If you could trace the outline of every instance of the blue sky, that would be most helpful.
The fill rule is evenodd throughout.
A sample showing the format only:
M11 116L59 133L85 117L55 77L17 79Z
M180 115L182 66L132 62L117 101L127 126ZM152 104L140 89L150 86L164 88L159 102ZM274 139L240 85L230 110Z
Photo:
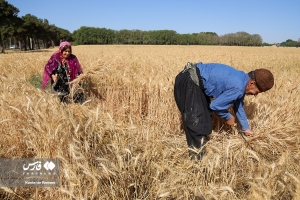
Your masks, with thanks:
M152 30L173 30L181 34L186 33L215 32L219 35L244 31L250 34L259 34L266 43L280 43L290 39L297 41L300 37L300 0L71 0L7 0L7 2L17 7L20 11L18 15L19 17L30 14L42 19L47 19L49 23L61 28L69 30L71 33L83 26L104 28L116 30L128 29L129 30L137 29L145 31Z

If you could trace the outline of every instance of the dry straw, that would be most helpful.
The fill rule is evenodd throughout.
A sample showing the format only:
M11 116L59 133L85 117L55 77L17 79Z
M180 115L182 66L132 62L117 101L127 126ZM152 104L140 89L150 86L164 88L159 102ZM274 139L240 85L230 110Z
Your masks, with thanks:
M72 104L64 105L47 90L43 91L29 83L33 76L41 77L44 66L52 52L13 53L0 55L1 66L0 85L0 157L5 158L61 158L60 187L54 188L0 188L0 197L15 199L296 199L300 199L299 135L300 125L299 121L300 65L299 51L295 48L263 48L188 46L74 46L73 51L80 61L84 69L89 75L82 86L85 90L87 101L84 105ZM185 136L181 126L180 115L174 101L173 94L174 78L187 62L219 62L231 65L241 70L248 71L258 68L268 68L275 74L275 85L273 89L256 97L246 97L245 108L251 126L255 132L254 137L246 137L247 144L236 130L228 130L223 121L214 116L214 130L209 141L206 145L207 153L201 162L189 160Z

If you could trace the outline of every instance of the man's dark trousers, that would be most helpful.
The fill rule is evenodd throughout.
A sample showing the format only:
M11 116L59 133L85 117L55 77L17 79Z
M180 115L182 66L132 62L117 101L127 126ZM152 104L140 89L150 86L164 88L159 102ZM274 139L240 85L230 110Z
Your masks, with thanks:
M189 148L193 148L200 149L205 142L207 137L212 131L212 126L211 111L209 107L209 97L206 96L203 91L203 86L200 78L200 86L197 86L191 78L189 72L185 71L180 73L176 76L174 88L174 95L176 103L182 115L182 119L186 135L187 143ZM196 159L201 159L203 152L198 154L190 150L189 152L191 157L196 157ZM200 73L197 67L197 73L199 79Z

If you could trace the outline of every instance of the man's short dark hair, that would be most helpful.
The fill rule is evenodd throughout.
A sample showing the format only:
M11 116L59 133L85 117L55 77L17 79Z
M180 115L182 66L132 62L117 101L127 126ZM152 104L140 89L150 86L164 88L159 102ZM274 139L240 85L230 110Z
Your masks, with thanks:
M250 79L255 81L255 72L254 71L250 71L248 74L248 75Z

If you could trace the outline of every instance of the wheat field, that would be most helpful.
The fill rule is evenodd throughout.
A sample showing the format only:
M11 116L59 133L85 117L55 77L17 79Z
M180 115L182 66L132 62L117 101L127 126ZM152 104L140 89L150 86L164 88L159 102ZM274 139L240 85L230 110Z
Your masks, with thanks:
M0 55L1 72L0 77L0 158L60 158L60 187L39 188L23 187L0 187L0 198L5 199L87 199L91 200L104 199L196 199L201 200L224 199L273 199L300 199L299 141L300 137L300 48L199 46L74 46L72 50L79 59L84 71L88 76L83 83L86 95L86 101L83 105L75 104L63 104L48 90L40 89L40 81L45 64L56 49L31 52L10 52ZM256 97L246 96L245 101L245 110L255 135L244 140L236 130L231 130L224 126L224 121L213 115L214 129L206 148L207 154L201 161L189 160L185 135L182 129L180 115L173 97L174 78L188 62L217 62L227 64L246 72L259 68L266 68L272 71L275 77L275 85L271 90ZM33 78L37 84L32 83Z

